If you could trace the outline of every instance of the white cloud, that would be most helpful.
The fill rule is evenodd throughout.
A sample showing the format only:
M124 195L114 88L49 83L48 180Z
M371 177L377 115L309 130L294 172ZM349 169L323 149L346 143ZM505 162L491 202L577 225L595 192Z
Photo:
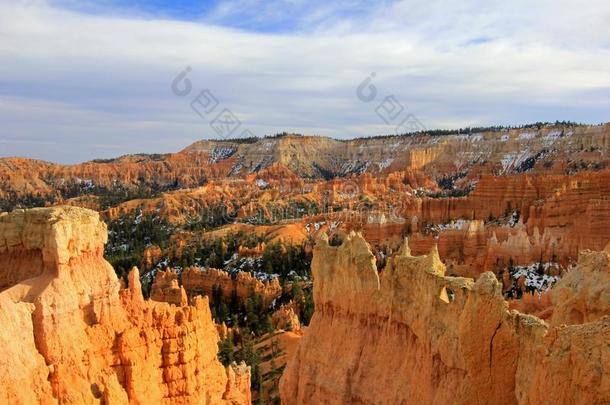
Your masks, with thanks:
M351 13L315 2L296 23L294 32L264 34L221 27L218 23L237 14L243 19L253 18L256 24L288 18L282 4L270 1L259 14L260 1L227 2L201 21L193 22L76 13L35 1L0 5L0 156L20 154L62 161L73 161L133 152L174 151L199 138L216 136L209 126L188 107L196 92L208 87L224 106L234 111L247 127L259 135L286 130L335 136L373 135L392 131L374 113L375 106L388 94L393 94L429 128L564 119L594 122L606 121L610 97L610 24L610 4L595 0L577 4L566 1L479 1L447 2L418 0L381 4L373 8L367 2L352 2L353 7L367 12ZM170 82L186 66L192 66L193 93L184 99L171 94ZM377 101L365 104L356 98L356 87L372 72L376 72ZM18 139L65 142L62 148L27 149Z

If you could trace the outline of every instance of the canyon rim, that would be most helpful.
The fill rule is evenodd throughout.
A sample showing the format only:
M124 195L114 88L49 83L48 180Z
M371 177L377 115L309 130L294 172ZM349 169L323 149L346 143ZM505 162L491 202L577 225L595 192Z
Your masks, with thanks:
M285 0L0 0L0 405L471 405L610 405L610 1L395 0L305 1Z

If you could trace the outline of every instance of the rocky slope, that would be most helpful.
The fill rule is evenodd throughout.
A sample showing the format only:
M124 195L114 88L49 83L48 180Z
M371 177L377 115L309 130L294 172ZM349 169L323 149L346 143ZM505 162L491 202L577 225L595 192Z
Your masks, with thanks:
M208 156L196 154L170 154L166 155L134 155L102 161L95 161L74 165L60 165L47 162L22 158L0 158L0 197L6 198L12 194L19 196L28 195L41 196L50 195L71 197L83 194L98 194L118 187L133 188L138 186L154 190L158 190L201 185L207 177L226 176L231 168L225 164L207 165Z
M244 178L273 166L301 178L345 177L353 174L372 173L388 173L399 170L420 170L435 178L464 188L484 174L504 175L528 171L548 173L568 173L586 169L598 169L608 167L608 150L610 142L610 125L595 126L548 125L539 127L480 132L450 133L443 135L422 134L407 136L380 137L342 141L324 137L287 135L281 137L234 141L199 141L177 153L162 155L135 155L74 165L58 165L47 162L18 158L0 158L0 197L18 203L28 203L27 198L53 197L57 202L89 194L98 196L124 194L124 189L136 189L148 193L180 188L199 186L213 180L231 178Z
M79 208L57 207L0 214L0 321L4 327L0 330L0 345L4 348L0 363L0 403L57 403L82 404L87 403L250 404L250 373L246 365L224 368L216 358L218 337L206 298L195 298L192 306L182 304L178 306L143 300L137 268L129 274L129 288L123 288L112 268L102 257L103 247L107 237L106 228L95 212Z
M606 163L610 129L608 125L596 126L573 126L549 125L538 128L526 128L451 134L434 136L427 134L411 136L376 137L343 141L322 137L286 136L243 143L227 141L220 143L213 141L200 141L186 148L183 152L197 152L217 156L217 161L228 157L235 158L236 162L232 173L255 172L276 162L303 177L317 177L325 173L343 176L355 173L393 171L407 168L414 169L425 169L432 174L460 173L471 170L499 174L505 174L523 171L527 168L536 166L543 171L544 162L553 162L564 156L570 159L557 162L559 166L569 167L571 163Z
M316 245L312 267L316 310L295 354L289 361L280 384L280 392L283 404L331 403L335 404L442 403L467 404L532 404L536 403L585 404L610 402L609 362L610 358L610 310L606 289L574 282L609 272L610 253L606 252L582 252L577 271L558 285L553 317L549 324L533 316L509 310L501 294L502 287L493 274L484 272L477 280L445 276L446 269L435 248L426 256L413 256L406 244L399 254L389 259L383 271L378 273L375 258L364 238L352 232L340 247L331 246L324 237Z

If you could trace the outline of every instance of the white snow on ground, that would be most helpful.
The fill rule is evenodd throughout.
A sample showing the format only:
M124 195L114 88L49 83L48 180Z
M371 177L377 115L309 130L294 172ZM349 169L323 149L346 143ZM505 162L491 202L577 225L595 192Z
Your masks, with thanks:
M241 271L249 273L259 280L264 282L272 280L279 277L279 274L274 273L270 274L263 271L263 261L262 257L240 257L238 253L234 253L231 258L225 261L221 269L233 275ZM183 270L182 266L172 265L170 267L170 259L165 257L150 271L144 274L141 279L142 281L147 280L152 283L158 271L163 270L169 267L177 273L181 274ZM195 258L196 262L195 266L199 268L199 271L204 272L209 270L201 264L202 258ZM294 277L298 277L293 270Z
M280 276L277 273L269 274L261 271L263 262L261 257L239 257L236 253L229 260L225 261L222 270L231 274L235 274L241 271L248 272L261 281L270 281ZM207 271L207 267L199 266L199 270L203 272ZM181 269L178 265L172 268L180 273ZM160 268L158 264L156 268Z
M272 164L274 160L273 156L265 156L259 163L250 170L251 173L259 171L264 169Z
M238 253L234 253L231 257L231 258L227 260L222 264L225 266L226 266L233 261L235 261L238 257Z
M316 231L317 231L327 222L325 221L319 221L321 222L311 223L307 223L305 226L305 228L306 232L310 233L315 230Z
M455 135L455 139L468 142L474 143L479 142L483 140L483 135L481 134L458 134L460 135Z
M251 274L255 276L258 280L265 282L267 281L271 281L276 278L279 278L279 274L274 274L276 273L270 274L262 272L252 272Z
M236 149L231 147L218 146L213 149L209 160L211 164L212 163L217 163L218 161L226 159L235 153Z
M394 159L390 158L388 158L376 164L379 166L379 170L383 170L389 167L392 163Z
M265 180L261 179L256 179L255 182L256 185L262 188L266 188L268 185L268 184Z
M508 221L508 225L512 227L513 227L517 224L519 219L519 215L518 211L514 211Z
M241 162L235 165L232 170L232 173L235 174L239 173L244 166Z
M509 139L509 135L507 134L503 134L500 139L503 142L507 142Z
M431 190L423 187L419 187L419 188L413 190L413 194L414 193L416 197L421 197L426 196L434 191Z
M513 152L505 154L501 161L502 166L502 170L501 174L506 174L512 169L517 167L527 159L532 156L531 155L528 149L521 151L517 152Z
M343 174L352 174L350 173L362 174L367 171L371 164L371 161L364 161L361 165L359 161L355 161L351 160L342 163L339 172Z
M451 221L450 223L442 224L437 225L439 226L441 230L448 229L464 229L469 225L470 221L468 220L460 219L456 219L458 220Z
M437 234L445 230L455 229L457 230L466 229L470 223L470 220L458 219L444 224L433 224L428 226L426 229L435 234Z
M552 145L555 141L561 137L562 132L560 131L552 131L545 135L543 139L546 146L547 145Z
M518 138L520 140L530 140L535 138L537 134L534 132L524 132L520 134Z
M91 190L95 188L95 183L90 179L82 179L77 177L75 180L76 183L80 185L81 191L87 191ZM65 179L61 179L59 182L60 186L66 183Z
M545 274L539 276L538 271L539 263L534 263L527 266L518 266L514 267L515 270L512 274L512 278L517 281L522 275L525 276L525 285L534 288L538 291L543 292L548 290L556 283L560 280L560 276L553 276ZM558 263L548 262L542 264L543 268L545 271L552 267L559 267Z
M356 162L354 161L347 161L343 163L342 164L340 168L340 172L343 173L343 174L352 172L355 168L356 166Z

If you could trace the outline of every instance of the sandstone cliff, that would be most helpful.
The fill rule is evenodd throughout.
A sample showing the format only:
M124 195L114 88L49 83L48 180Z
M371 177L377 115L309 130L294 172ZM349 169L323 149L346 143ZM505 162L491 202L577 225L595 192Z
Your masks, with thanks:
M198 297L191 306L177 306L143 300L137 268L129 274L129 288L123 289L112 268L102 257L107 228L93 211L71 207L59 207L0 214L0 321L3 326L0 331L0 345L4 349L0 361L0 402L20 404L43 403L85 404L89 403L246 404L250 403L250 373L246 365L224 368L216 358L218 334L212 321L207 299Z
M429 255L412 256L407 245L396 257L390 258L382 274L378 274L374 256L363 238L352 232L339 247L330 246L326 238L322 238L315 248L312 266L316 310L295 354L289 361L279 385L283 404L331 403L336 404L490 404L534 404L538 403L577 404L610 403L610 356L610 307L601 308L602 300L595 305L595 316L585 319L593 322L563 326L550 326L536 317L509 310L501 294L501 285L491 273L483 273L478 280L445 276L445 268L435 247ZM560 313L570 313L573 308L567 303L563 308L558 307L554 316L563 318ZM591 253L607 266L608 253ZM596 265L596 260L583 261L580 266Z

